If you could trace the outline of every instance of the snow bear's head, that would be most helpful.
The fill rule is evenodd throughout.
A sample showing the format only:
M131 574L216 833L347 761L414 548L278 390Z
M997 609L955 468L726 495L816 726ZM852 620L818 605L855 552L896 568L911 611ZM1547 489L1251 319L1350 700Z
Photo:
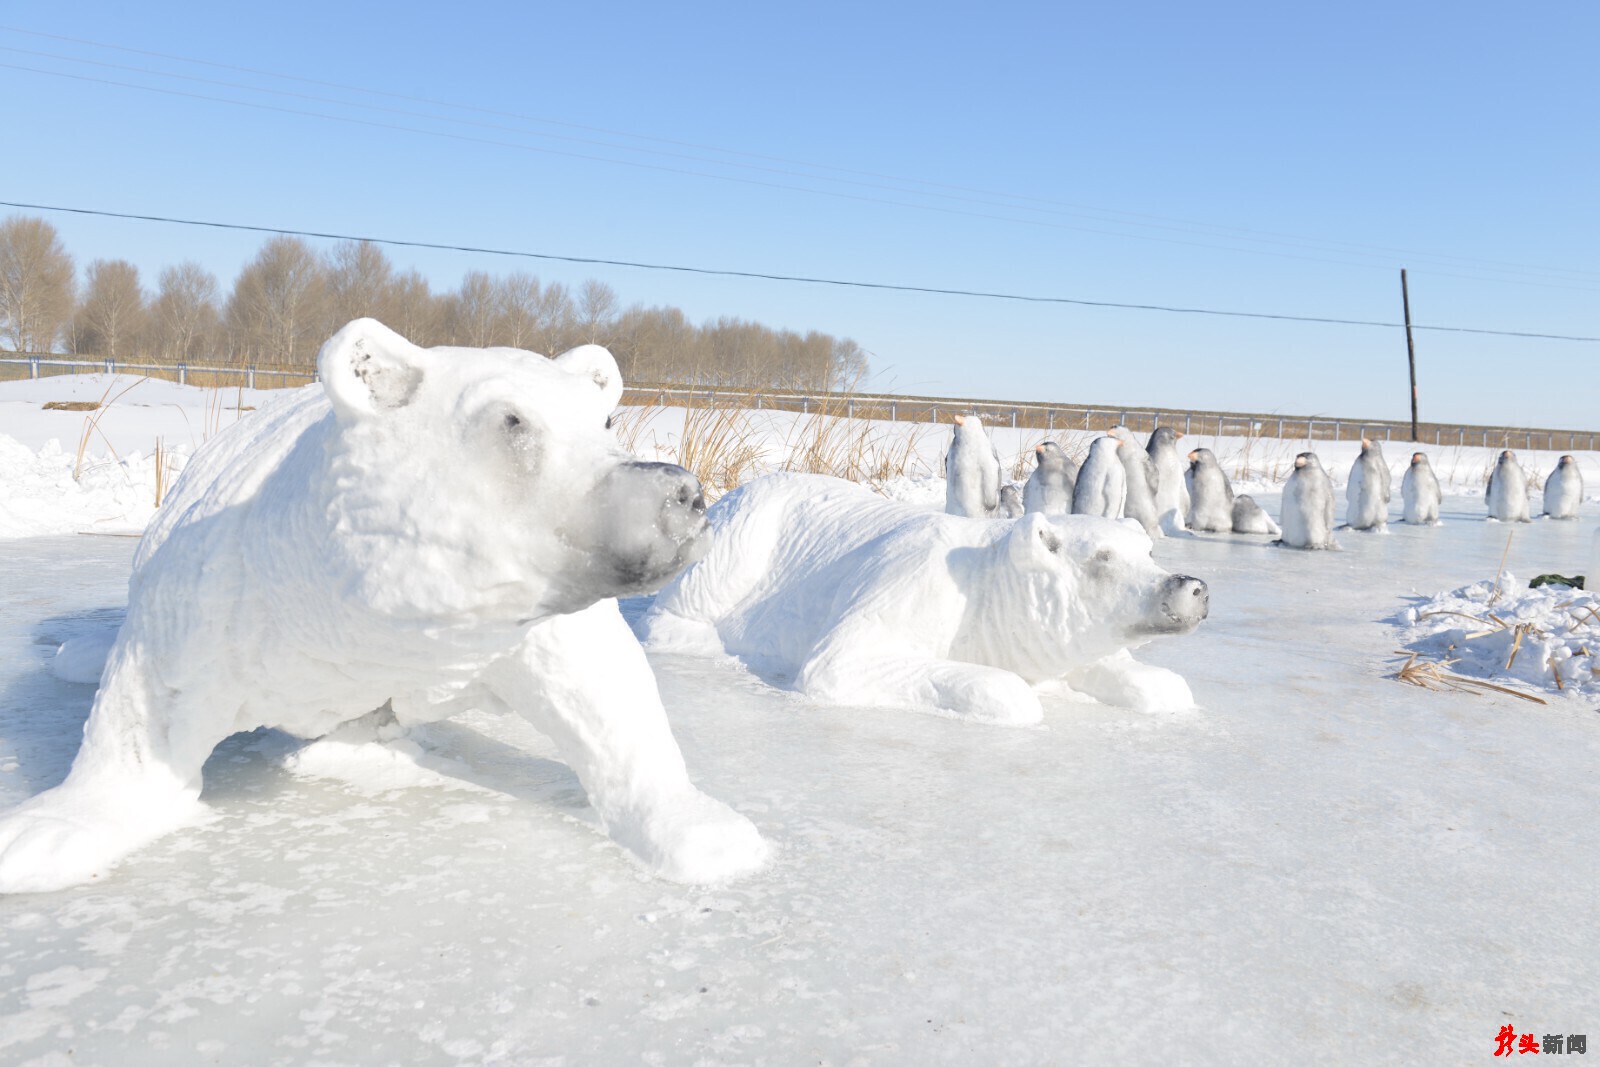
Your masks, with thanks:
M514 349L419 348L370 318L348 324L322 347L318 367L335 422L328 446L334 483L328 500L339 548L347 554L360 595L381 612L426 622L522 623L586 607L600 599L652 591L704 553L709 533L699 483L680 466L636 461L619 447L610 431L610 418L623 387L612 355L597 345L584 345L553 359Z
M1053 678L1124 648L1140 645L1155 636L1191 632L1208 615L1209 595L1204 581L1164 571L1152 560L1152 539L1135 523L1088 516L1048 516L1032 512L1011 525L1000 546L1003 562L991 579L995 605L1012 624L993 634L992 663L1009 668L1031 682Z

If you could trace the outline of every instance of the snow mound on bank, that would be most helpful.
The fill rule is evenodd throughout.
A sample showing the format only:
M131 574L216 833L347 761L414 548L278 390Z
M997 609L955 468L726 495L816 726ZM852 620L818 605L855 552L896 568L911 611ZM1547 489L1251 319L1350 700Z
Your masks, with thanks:
M36 453L9 435L0 437L0 540L84 532L140 534L155 512L156 459L134 452L122 457L86 457L78 478L73 479L76 456L63 450L58 440L51 439ZM187 459L187 451L172 451L164 459L169 486Z
M1542 690L1589 696L1600 694L1600 595L1561 585L1547 585L1531 589L1507 572L1497 586L1492 578L1434 596L1397 614L1392 621L1403 628L1403 648L1427 658L1445 661L1454 673L1501 683L1512 682Z

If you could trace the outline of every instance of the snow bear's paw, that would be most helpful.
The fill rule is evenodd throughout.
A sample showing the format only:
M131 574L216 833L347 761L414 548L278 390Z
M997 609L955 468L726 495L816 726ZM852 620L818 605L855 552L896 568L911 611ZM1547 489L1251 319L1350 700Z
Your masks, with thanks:
M1184 678L1172 671L1153 667L1146 667L1141 671L1125 679L1126 706L1135 710L1156 713L1175 713L1195 710L1195 702L1191 689Z
M123 853L105 833L69 818L42 812L18 811L0 819L0 893L43 892L86 883L102 875Z
M91 794L68 786L42 793L0 817L0 893L46 892L86 883L101 877L122 858L148 842L192 820L201 807L189 794L143 794L136 790L107 789Z
M1032 687L1019 676L1008 671L951 664L948 675L936 683L939 705L961 717L975 721L1001 725L1035 725L1042 721L1043 713L1041 702Z
M1192 692L1184 678L1173 671L1136 662L1125 650L1106 659L1070 674L1067 680L1072 687L1107 704L1150 713L1180 713L1194 710L1196 705Z
M766 863L770 849L753 824L745 817L710 796L692 790L658 806L634 827L612 826L612 836L637 854L657 876L676 882L696 884L722 882L754 872Z

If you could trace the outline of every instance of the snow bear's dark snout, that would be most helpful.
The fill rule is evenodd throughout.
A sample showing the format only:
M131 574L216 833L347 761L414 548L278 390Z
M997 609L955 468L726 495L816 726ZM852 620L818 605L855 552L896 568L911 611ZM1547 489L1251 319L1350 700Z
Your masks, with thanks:
M1209 610L1209 592L1205 581L1185 575L1169 575L1160 585L1157 609L1150 628L1159 633L1183 633L1192 630L1207 617Z
M653 591L705 554L710 541L704 496L697 478L681 466L658 462L629 461L616 467L601 484L597 504L599 551L609 566L616 589L608 595L630 595Z

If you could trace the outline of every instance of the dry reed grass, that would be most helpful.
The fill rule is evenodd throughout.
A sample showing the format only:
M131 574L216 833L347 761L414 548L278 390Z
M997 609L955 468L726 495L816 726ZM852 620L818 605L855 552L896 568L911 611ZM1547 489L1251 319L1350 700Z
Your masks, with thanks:
M1489 690L1543 705L1549 703L1543 698L1502 685L1458 674L1447 669L1458 660L1430 661L1420 660L1418 653L1395 652L1407 657L1407 662L1400 667L1395 676L1397 680L1435 691L1452 691L1478 695Z
M80 481L85 457L89 443L95 433L99 434L113 458L121 460L110 440L100 428L100 420L113 405L130 391L145 383L149 378L140 378L124 388L112 396L111 392L115 385L115 378L107 386L100 399L91 410L93 414L87 415L76 453L73 475L74 481Z
M737 487L759 470L764 454L747 409L742 407L685 407L683 426L677 444L677 462L697 477L709 499L713 499Z

